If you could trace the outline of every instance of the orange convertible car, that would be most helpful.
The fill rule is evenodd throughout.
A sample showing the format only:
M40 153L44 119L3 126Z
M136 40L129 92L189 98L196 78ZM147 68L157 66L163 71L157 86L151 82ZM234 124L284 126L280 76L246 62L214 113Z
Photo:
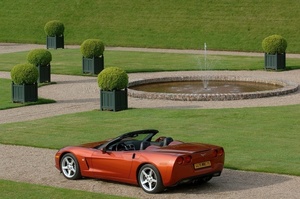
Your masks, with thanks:
M212 177L219 176L223 169L225 153L223 147L208 144L198 143L186 143L174 140L170 137L157 137L158 130L141 130L139 131L130 132L109 140L75 146L66 147L58 151L55 156L55 160L56 168L61 171L66 178L72 180L83 177L104 179L137 185L141 186L146 193L155 193L162 192L165 188L188 182L208 182Z

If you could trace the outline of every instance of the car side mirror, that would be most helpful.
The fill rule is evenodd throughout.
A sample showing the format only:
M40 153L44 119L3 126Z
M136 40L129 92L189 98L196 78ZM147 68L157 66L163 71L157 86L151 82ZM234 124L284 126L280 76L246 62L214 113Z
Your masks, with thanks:
M102 153L106 153L107 151L106 147L105 147L101 149Z

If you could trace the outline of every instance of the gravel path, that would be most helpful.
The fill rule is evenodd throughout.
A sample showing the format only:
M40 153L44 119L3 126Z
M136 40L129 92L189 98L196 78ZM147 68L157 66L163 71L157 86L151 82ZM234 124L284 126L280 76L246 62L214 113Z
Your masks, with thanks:
M164 193L156 195L151 195L147 194L139 187L97 180L88 179L72 181L65 179L54 166L54 160L55 150L43 149L19 146L0 145L0 156L1 160L0 169L0 178L10 180L59 187L96 192L140 198L170 198L175 199L184 198L188 199L193 198L203 198L207 199L214 198L270 198L274 199L285 198L299 198L300 194L299 186L300 184L300 177L252 172L237 171L225 169L221 176L214 178L207 184L196 186L181 186L171 189Z
M54 155L56 151L47 149L42 149L20 146L0 145L0 156L2 160L0 166L0 178L3 179L75 189L141 198L221 198L300 198L300 177L281 175L250 172L237 171L225 169L221 177L212 179L208 184L200 186L181 186L170 190L162 194L156 195L149 195L143 192L141 188L133 186L96 180L90 180L68 181L54 168ZM58 102L53 104L24 107L0 111L0 123L10 123L20 121L34 120L40 118L77 112L99 109L99 91L95 77L87 77L56 75L51 75L51 81L58 83L39 88L39 96L56 100ZM136 108L146 107L151 108L233 108L267 106L278 106L290 104L300 104L300 91L286 96L258 99L229 101L207 102L188 102L157 100L144 100L133 98L129 98L129 107ZM300 84L300 70L294 70L292 71L277 72L255 71L215 71L205 72L211 75L221 75L254 76L258 78L279 79L292 81ZM203 75L203 72L194 72L135 73L129 75L130 81L146 78L182 75L195 75L198 73ZM0 53L23 51L29 50L35 48L44 48L44 46L32 44L0 44ZM121 50L144 51L176 53L199 53L199 51L187 50L171 50L151 49L129 48L105 48L108 50ZM243 53L214 51L209 53L223 54L262 56L260 53ZM0 72L0 78L10 78L9 72ZM290 57L300 58L300 55L287 55ZM78 48L78 46L66 46L66 48Z

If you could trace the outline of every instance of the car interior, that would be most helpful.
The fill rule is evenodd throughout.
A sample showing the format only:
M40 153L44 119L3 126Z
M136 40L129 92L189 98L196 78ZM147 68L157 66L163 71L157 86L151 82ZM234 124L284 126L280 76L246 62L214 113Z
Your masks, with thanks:
M162 147L168 146L173 140L173 138L169 137L160 137L154 141L147 141L141 140L143 141L132 139L128 140L128 139L121 140L121 141L111 145L111 146L108 147L108 150L113 151L125 151L140 150L144 150L148 148L148 147L152 145Z

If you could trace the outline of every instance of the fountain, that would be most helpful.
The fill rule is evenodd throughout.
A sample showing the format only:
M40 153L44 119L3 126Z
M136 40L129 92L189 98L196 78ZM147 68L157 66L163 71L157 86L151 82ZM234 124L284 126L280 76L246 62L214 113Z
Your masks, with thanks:
M207 47L205 42L204 45L204 70L207 71L207 51L206 53ZM208 89L208 79L204 77L203 80L203 85L204 89Z
M128 94L130 97L150 99L179 100L177 101L214 101L237 100L259 98L285 95L298 91L298 84L292 82L280 80L256 79L251 77L233 76L230 75L226 76L219 75L213 76L200 76L168 76L161 78L147 78L140 80L133 81L129 83ZM195 81L201 82L205 77L210 83L210 89L199 89L196 93L193 88L191 89L182 89L183 87L176 92L171 84L171 91L161 90L163 88L162 84L171 83L177 84L186 83L191 87ZM239 84L246 85L253 90L242 90L237 88ZM212 83L216 82L224 86L216 86L216 89L213 89ZM151 88L151 87L156 89L150 91L146 89ZM194 84L199 88L199 82ZM232 87L227 85L234 83Z
M207 54L207 46L204 42L204 64L202 74L194 76L168 76L161 78L146 78L139 80L133 81L129 83L128 94L129 96L138 98L155 99L175 100L184 101L213 101L236 100L269 97L289 94L298 90L298 84L281 80L265 79L259 79L248 77L225 75L208 75ZM204 86L198 86L202 84Z

